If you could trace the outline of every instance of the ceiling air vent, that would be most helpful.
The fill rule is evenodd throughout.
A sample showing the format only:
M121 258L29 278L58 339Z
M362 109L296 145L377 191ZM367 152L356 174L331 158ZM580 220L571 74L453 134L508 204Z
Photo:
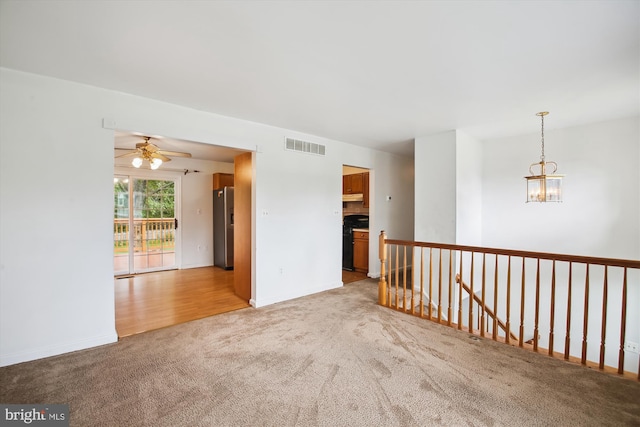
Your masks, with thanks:
M296 151L312 154L324 156L326 148L325 145L308 142L291 138L285 138L285 150Z

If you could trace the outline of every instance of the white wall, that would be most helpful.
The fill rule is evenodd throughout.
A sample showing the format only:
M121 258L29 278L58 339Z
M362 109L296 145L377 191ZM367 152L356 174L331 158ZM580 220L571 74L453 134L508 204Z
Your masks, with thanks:
M484 246L617 258L640 259L640 227L638 221L640 214L640 165L638 152L640 148L639 117L631 118L545 132L545 159L558 162L558 173L566 175L563 185L564 202L560 203L526 203L526 184L524 178L530 164L540 160L540 134L533 134L483 141L483 184L482 237Z
M412 188L407 170L412 170L412 160L339 142L199 111L135 96L0 68L0 185L2 201L0 208L1 253L0 272L0 364L6 365L115 341L112 250L113 156L114 128L255 151L254 241L255 259L253 303L258 306L341 286L341 180L343 164L354 164L373 169L372 227L393 231L400 236L412 236L413 215ZM287 152L283 148L285 135L327 145L327 157ZM392 201L387 204L380 203L381 194L392 194ZM28 169L20 162L28 158Z
M174 161L182 161L190 170L194 169L200 171L199 173L189 173L181 176L181 216L179 225L181 229L181 261L180 268L193 268L213 265L214 256L213 241L213 206L212 173L234 173L234 163L227 163L198 160L174 159Z
M482 161L483 155L481 142L458 130L456 134L456 243L462 245L480 246L482 241Z
M456 131L449 131L438 134L415 139L415 224L414 228L415 240L440 243L456 243Z
M111 229L108 225L113 215L113 173L113 132L102 129L99 111L105 109L104 92L94 89L2 70L0 77L0 230L2 238L0 244L0 364L5 365L107 343L115 341L113 273Z

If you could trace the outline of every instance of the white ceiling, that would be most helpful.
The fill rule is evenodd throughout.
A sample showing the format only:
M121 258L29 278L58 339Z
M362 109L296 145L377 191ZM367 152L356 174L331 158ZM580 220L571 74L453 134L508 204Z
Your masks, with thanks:
M394 152L411 152L413 138L458 128L480 139L540 131L537 111L551 111L544 124L551 129L640 114L640 3L636 1L256 1L58 1L0 0L0 66L56 77L152 98L202 110Z

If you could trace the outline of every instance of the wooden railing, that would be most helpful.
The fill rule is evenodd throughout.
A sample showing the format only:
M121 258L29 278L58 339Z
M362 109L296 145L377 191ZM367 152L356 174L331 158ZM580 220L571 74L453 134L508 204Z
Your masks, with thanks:
M165 250L173 248L175 244L175 218L134 218L134 250L145 252L152 249L161 247ZM130 234L129 218L114 218L114 249L116 252L121 251L126 253L128 249Z
M383 230L379 238L381 269L378 298L379 304L497 341L613 372L640 380L640 357L638 350L640 329L640 261L590 257L388 239ZM564 335L563 343L556 340L556 335ZM633 340L626 341L628 328Z

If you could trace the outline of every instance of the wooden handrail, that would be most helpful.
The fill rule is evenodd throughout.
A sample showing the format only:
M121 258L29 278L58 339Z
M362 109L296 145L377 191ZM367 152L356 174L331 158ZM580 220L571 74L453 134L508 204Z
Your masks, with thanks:
M595 265L605 265L619 267L635 268L640 269L640 260L633 260L595 257L539 252L493 248L451 244L427 242L419 242L391 239L385 239L386 244L390 244L417 247L436 248L469 252L474 252L510 256L569 262L581 263Z
M640 382L640 357L626 350L627 317L633 313L629 306L628 287L639 286L640 260L618 259L451 244L390 239L382 232L379 239L381 270L379 289L379 304L483 337L491 329L491 339L538 352L540 342L549 356L574 361L606 371L616 369L618 374L635 377ZM632 374L625 370L625 357L637 357L638 372ZM521 258L520 272L512 267L512 257ZM620 333L613 341L610 336L614 325L619 325ZM564 352L560 352L557 343L563 331ZM420 310L416 312L414 291L419 293ZM506 320L500 319L497 315L499 308L505 309ZM470 294L469 304L463 304L463 292ZM407 285L408 270L412 271L410 289ZM428 299L430 308L424 313L424 299ZM533 334L533 339L525 341L525 331ZM411 292L410 299L411 307L407 308L407 291ZM493 284L486 275L493 268ZM511 326L520 327L517 336L511 330ZM464 283L463 269L470 283ZM556 324L563 316L565 325ZM506 265L498 262L499 258L508 261ZM512 291L518 299L512 302ZM572 329L572 319L578 321ZM446 308L447 319L442 318ZM487 254L495 257L489 261ZM429 264L425 266L425 254ZM457 286L453 286L453 274ZM486 306L492 300L493 307ZM596 349L600 355L594 358ZM570 345L574 338L573 351Z
M484 308L489 317L491 317L495 322L496 320L498 325L505 333L509 332L510 338L516 341L518 340L518 337L510 331L508 329L505 323L498 317L496 315L491 308L487 307L485 303ZM483 306L482 301L475 293L471 293L471 291L467 284L462 281L459 274L456 274L455 279L457 284L461 284L463 289L468 293L473 296L473 300L477 303L482 307Z

